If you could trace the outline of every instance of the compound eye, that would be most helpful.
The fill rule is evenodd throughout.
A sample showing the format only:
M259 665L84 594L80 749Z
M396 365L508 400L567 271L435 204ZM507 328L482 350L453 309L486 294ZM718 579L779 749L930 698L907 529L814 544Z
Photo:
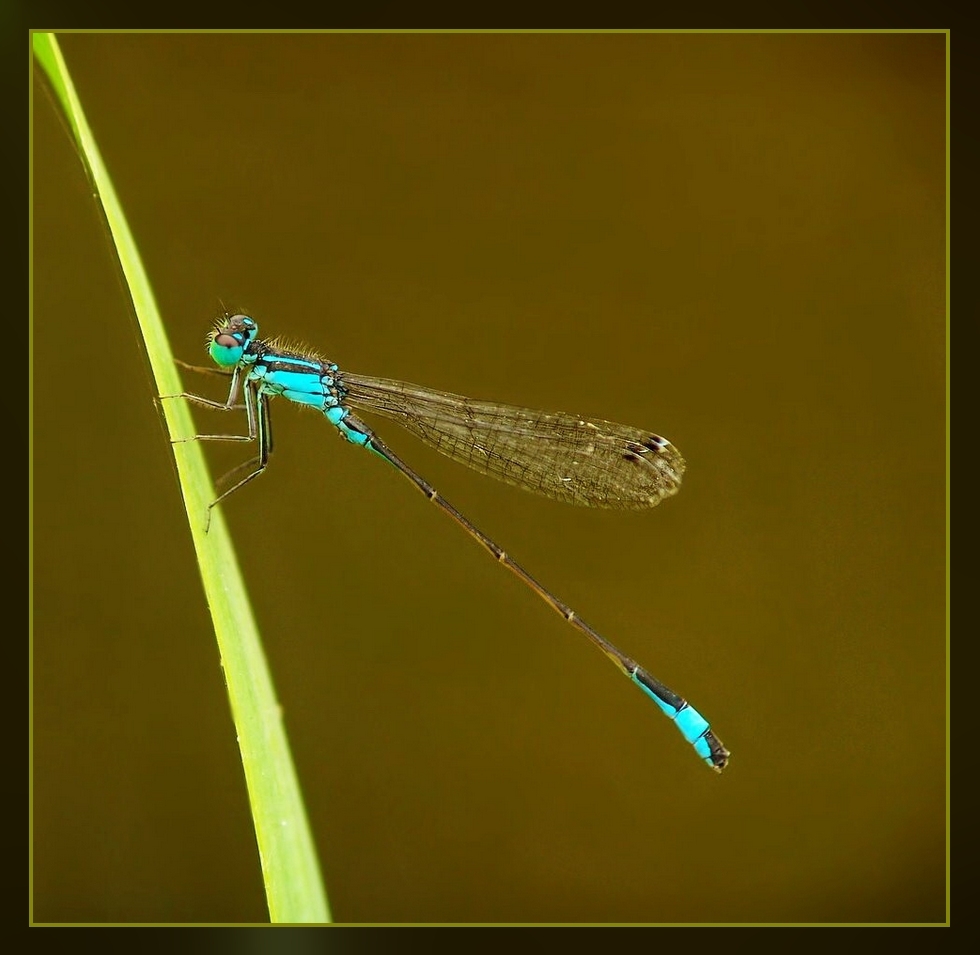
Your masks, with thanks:
M213 361L221 368L231 368L235 366L241 361L245 348L243 341L243 335L239 333L231 333L226 330L216 330L209 347L209 352Z

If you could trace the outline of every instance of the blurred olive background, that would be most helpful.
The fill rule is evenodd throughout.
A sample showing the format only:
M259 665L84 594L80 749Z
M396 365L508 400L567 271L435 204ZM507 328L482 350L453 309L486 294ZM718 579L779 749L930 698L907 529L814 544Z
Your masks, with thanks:
M710 773L648 699L391 469L346 443L318 416L274 404L277 447L271 470L225 505L277 684L336 920L351 921L933 921L945 919L945 35L319 35L61 35L63 52L144 256L177 355L203 363L205 334L222 305L254 314L264 334L307 342L348 369L482 397L629 422L669 436L689 461L682 494L652 512L594 512L549 502L468 472L379 421L380 434L464 512L598 629L703 710L734 755L724 775ZM33 106L33 906L37 921L265 921L267 914L233 725L169 448L132 312L78 157L36 69ZM243 447L208 447L216 474L243 459ZM184 375L189 387L224 398L223 381ZM195 410L202 431L240 425Z

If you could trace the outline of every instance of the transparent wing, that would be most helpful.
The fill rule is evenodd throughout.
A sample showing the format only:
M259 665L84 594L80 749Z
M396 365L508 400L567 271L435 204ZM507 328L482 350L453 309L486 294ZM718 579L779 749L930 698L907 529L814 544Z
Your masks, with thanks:
M339 382L350 405L392 420L451 459L504 482L547 497L582 506L638 509L652 507L678 490L685 465L680 453L664 438L636 428L600 420L479 401L402 382L343 373Z

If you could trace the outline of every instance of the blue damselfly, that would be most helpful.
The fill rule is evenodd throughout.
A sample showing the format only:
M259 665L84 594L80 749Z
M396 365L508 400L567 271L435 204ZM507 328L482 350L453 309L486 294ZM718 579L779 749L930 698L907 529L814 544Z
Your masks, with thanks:
M217 321L208 339L210 358L232 381L224 403L186 392L180 396L209 409L228 410L245 407L248 435L199 435L189 440L257 442L257 457L234 470L250 468L208 507L209 520L212 507L266 470L272 448L269 402L276 395L320 411L347 441L366 448L392 465L573 626L582 632L661 708L709 766L719 772L727 765L729 753L697 710L601 636L474 525L386 445L351 409L357 408L389 418L453 460L512 485L565 502L592 507L650 509L677 491L685 465L680 453L669 441L650 432L601 420L480 401L398 381L362 376L340 371L337 365L309 352L258 338L258 326L251 317L237 313Z

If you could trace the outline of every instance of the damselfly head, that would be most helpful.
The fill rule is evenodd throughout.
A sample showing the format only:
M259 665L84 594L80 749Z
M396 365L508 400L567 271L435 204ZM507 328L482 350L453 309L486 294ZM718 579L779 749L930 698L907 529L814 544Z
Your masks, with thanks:
M216 364L223 368L231 368L238 364L247 347L257 336L257 324L251 317L241 314L226 316L216 322L210 334L208 344L209 354Z

